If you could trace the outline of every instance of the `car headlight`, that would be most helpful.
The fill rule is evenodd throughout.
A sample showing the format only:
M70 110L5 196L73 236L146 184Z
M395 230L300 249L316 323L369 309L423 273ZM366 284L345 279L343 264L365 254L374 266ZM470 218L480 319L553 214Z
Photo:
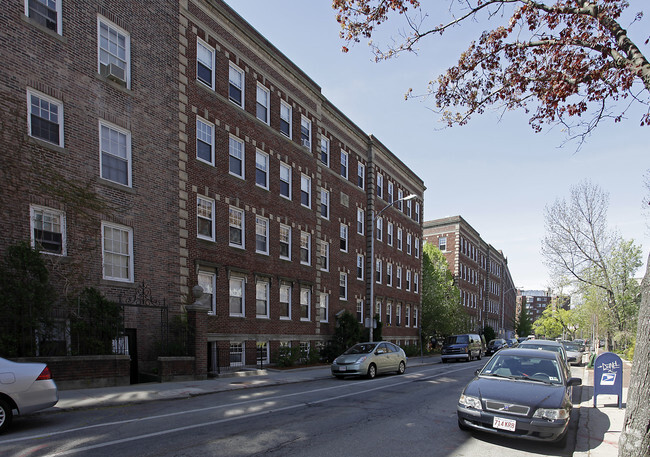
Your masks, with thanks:
M480 410L482 410L481 402L479 398L471 396L469 396L462 394L459 399L459 404L465 407Z
M360 356L355 362L355 364L357 364L361 363L367 359L367 356Z
M568 409L550 409L540 408L535 411L533 418L540 418L548 420L563 420L569 418L570 414Z

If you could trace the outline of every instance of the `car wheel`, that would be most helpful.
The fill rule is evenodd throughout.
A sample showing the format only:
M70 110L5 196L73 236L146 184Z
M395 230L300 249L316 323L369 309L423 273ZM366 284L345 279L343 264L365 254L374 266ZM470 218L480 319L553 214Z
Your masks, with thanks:
M464 431L469 431L470 429L470 427L466 426L461 419L458 419L458 425L459 429L463 430Z
M405 364L402 360L399 364L397 372L398 375L404 374L405 370Z
M477 356L477 360L481 360L482 356L482 355L481 351L479 351Z
M10 406L4 399L0 399L0 433L4 432L9 426L12 420L13 416L12 410Z
M443 363L447 363L447 359L442 358L441 361Z
M372 379L376 377L377 372L376 370L376 366L373 364L371 364L368 369L367 373L367 377L368 379Z

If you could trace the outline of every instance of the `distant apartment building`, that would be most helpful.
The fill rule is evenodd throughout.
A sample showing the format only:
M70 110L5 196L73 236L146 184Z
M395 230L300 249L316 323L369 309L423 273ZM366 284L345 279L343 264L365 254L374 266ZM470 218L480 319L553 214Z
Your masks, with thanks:
M417 342L421 307L421 255L424 182L376 137L365 133L325 97L316 83L221 0L139 2L126 1L2 1L3 64L0 69L2 184L0 255L11 244L26 241L42 250L62 291L68 285L95 286L113 301L136 294L140 285L152 295L150 306L125 307L125 333L142 363L150 362L160 321L158 306L180 316L192 300L192 286L199 284L207 295L206 339L198 354L210 368L217 350L226 350L232 363L253 363L261 351L270 362L280 347L297 346L304 350L326 344L334 332L337 316L347 309L362 323L375 313L383 323L383 338L403 345ZM375 303L370 303L369 290L373 283ZM370 240L374 234L374 259L370 254ZM380 219L373 216L386 208Z
M567 310L570 308L571 298L567 296L562 296L552 295L551 291L537 290L521 290L518 299L522 304L524 304L530 318L531 323L538 319L549 305L553 304Z
M460 292L462 303L470 318L471 330L480 331L487 326L491 326L500 337L510 337L514 335L514 324L516 316L516 300L517 292L509 270L507 260L502 251L496 249L483 239L471 225L460 216L424 221L423 236L426 243L430 243L439 248L445 256Z

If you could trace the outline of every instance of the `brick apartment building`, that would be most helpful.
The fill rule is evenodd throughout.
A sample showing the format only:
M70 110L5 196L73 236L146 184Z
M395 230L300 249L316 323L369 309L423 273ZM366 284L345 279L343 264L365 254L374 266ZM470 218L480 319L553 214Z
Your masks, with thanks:
M520 294L517 298L518 302L518 310L522 303L524 304L529 316L531 324L538 319L549 305L553 304L567 310L570 308L571 298L567 296L562 296L552 295L550 290L521 290Z
M424 221L424 240L439 248L445 256L460 292L462 302L470 318L471 326L469 330L480 331L486 326L492 327L498 336L507 338L514 336L514 324L516 316L516 301L517 293L508 266L507 260L502 251L498 250L481 238L480 234L466 221L460 216Z
M231 362L254 363L256 348L262 347L269 361L280 346L314 347L328 342L334 331L338 314L347 309L364 322L370 315L370 281L374 282L375 310L383 323L383 338L402 344L416 343L419 329L422 221L424 182L376 138L363 132L321 94L320 87L221 0L138 2L122 0L26 0L18 2L1 1L0 25L3 29L0 76L2 184L0 255L11 244L28 240L43 251L59 289L95 286L111 299L137 294L140 283L151 295L151 307L125 307L126 333L142 364L150 362L160 318L158 306L165 305L171 314L181 315L193 300L192 287L199 283L207 294L206 340L198 353L212 366L217 348L229 350ZM371 235L375 233L375 259L370 258ZM390 205L376 222L372 216Z

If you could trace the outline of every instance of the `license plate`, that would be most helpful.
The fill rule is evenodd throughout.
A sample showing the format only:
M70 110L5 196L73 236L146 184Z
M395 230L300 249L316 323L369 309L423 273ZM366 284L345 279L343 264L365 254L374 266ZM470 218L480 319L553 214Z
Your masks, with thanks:
M340 366L339 369L339 371L346 371L347 369L347 367L345 366Z
M493 427L497 429L500 429L514 432L516 427L516 422L515 420L507 419L497 417L493 417Z

